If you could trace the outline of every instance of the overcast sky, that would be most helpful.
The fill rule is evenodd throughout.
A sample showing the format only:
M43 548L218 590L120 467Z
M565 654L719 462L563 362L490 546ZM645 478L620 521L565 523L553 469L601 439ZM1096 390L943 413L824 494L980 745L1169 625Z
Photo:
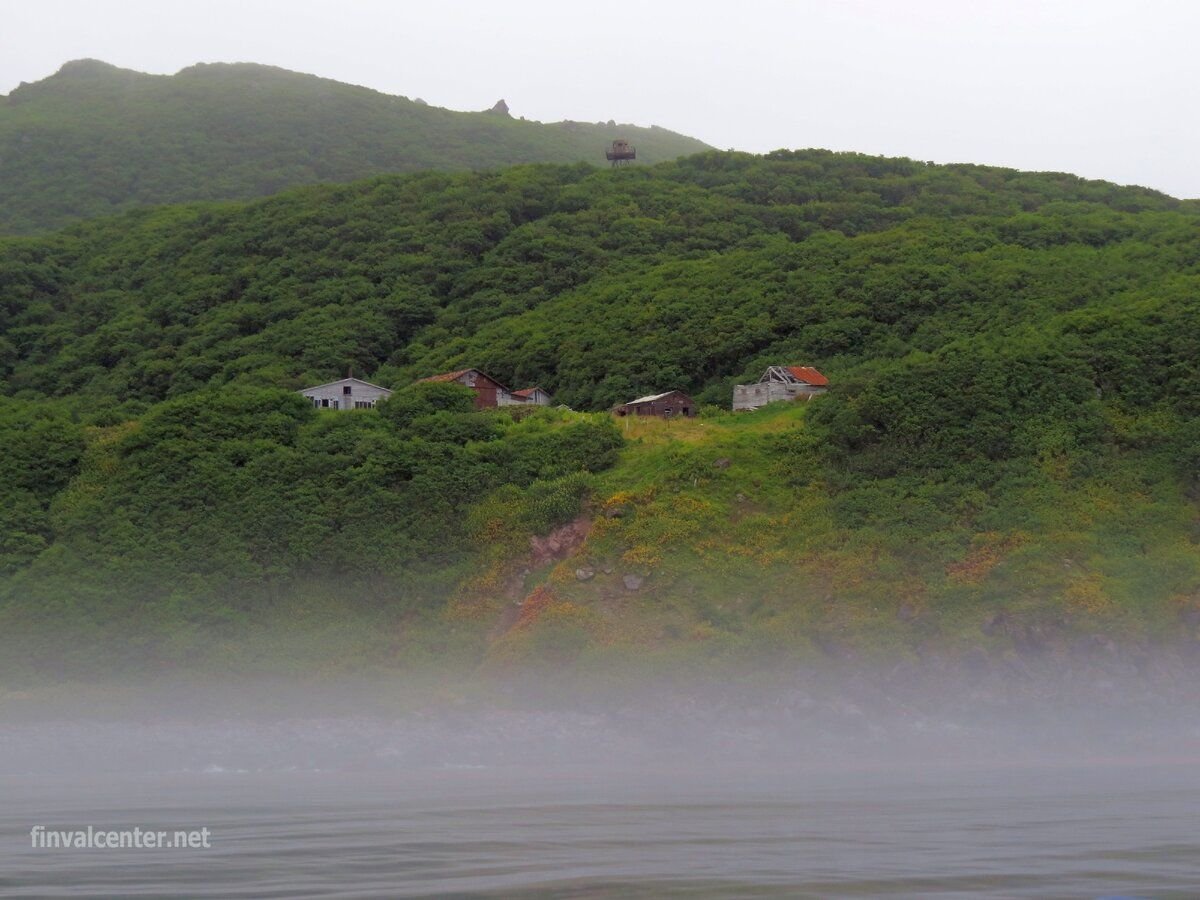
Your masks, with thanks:
M207 0L198 3L169 0L0 0L0 93L50 75L66 60L88 57L147 72L171 73L199 61L255 61L308 72L457 109L484 109L503 96L515 114L549 122L566 118L658 124L717 145L759 152L781 147L824 147L947 162L962 161L1073 172L1089 177L1147 185L1179 196L1200 197L1200 1L1183 0L733 0L729 2L522 0Z

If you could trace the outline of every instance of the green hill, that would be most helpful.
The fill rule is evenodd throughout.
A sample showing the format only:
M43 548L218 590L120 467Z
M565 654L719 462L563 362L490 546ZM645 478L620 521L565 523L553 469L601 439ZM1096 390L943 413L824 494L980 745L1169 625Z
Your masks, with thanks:
M1190 647L1200 615L1200 265L1197 206L1153 192L1057 175L808 151L765 156L711 152L652 167L524 166L489 173L428 173L292 191L263 201L144 209L42 237L0 241L0 438L6 450L0 470L0 632L16 642L6 657L17 670L68 654L81 671L92 665L409 665L429 660L495 664L530 658L577 666L662 659L785 660L822 654L887 659L944 654L1016 666L1028 658L1161 640ZM477 366L511 384L538 383L581 412L475 414L443 387L405 390L379 411L319 415L287 391L340 375L348 365L396 388L443 369ZM818 365L834 388L811 404L725 414L733 386L774 363ZM616 401L679 386L710 406L696 422L614 424L602 410Z
M660 128L571 122L545 124L511 118L507 113L456 112L326 79L253 64L201 64L169 76L154 76L117 68L98 61L82 60L65 64L53 77L20 87L0 100L0 234L30 233L140 205L186 201L250 198L305 184L349 181L377 174L432 169L481 169L521 163L589 161L604 164L604 148L618 137L635 144L641 162L652 163L705 149L704 143Z

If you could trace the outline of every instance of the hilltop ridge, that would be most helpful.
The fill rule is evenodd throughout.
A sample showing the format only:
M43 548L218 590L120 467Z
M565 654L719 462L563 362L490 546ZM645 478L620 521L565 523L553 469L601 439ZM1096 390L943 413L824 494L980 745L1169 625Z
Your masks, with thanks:
M48 78L20 86L0 100L0 234L30 233L136 206L194 200L246 199L305 184L350 181L372 175L430 169L477 169L536 162L604 162L604 146L620 136L638 145L639 158L649 164L705 149L703 142L657 127L575 122L543 123L478 112L459 112L333 80L254 63L198 63L171 75L149 75L91 59L70 61Z

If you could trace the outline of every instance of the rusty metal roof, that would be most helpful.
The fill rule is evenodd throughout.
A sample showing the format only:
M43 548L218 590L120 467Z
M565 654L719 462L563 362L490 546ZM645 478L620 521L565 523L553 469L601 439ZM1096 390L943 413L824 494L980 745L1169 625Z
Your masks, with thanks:
M482 374L475 369L465 369L452 372L444 373L424 378L417 380L420 382L450 382L455 381L472 371Z
M815 368L806 366L788 366L787 369L797 380L815 386L827 386L829 383L828 379Z

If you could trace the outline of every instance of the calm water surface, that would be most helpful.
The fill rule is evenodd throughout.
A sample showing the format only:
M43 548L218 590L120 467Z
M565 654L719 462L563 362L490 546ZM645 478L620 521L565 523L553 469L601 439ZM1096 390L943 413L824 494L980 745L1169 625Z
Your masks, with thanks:
M228 770L218 766L184 772L5 775L0 782L0 897L191 897L320 898L436 896L554 897L1105 897L1200 898L1200 779L1194 766L1115 764L864 769L761 767L676 768L664 760L624 770L596 767L426 767L375 772ZM57 828L211 828L212 848L205 850L34 850L28 832L35 823Z

